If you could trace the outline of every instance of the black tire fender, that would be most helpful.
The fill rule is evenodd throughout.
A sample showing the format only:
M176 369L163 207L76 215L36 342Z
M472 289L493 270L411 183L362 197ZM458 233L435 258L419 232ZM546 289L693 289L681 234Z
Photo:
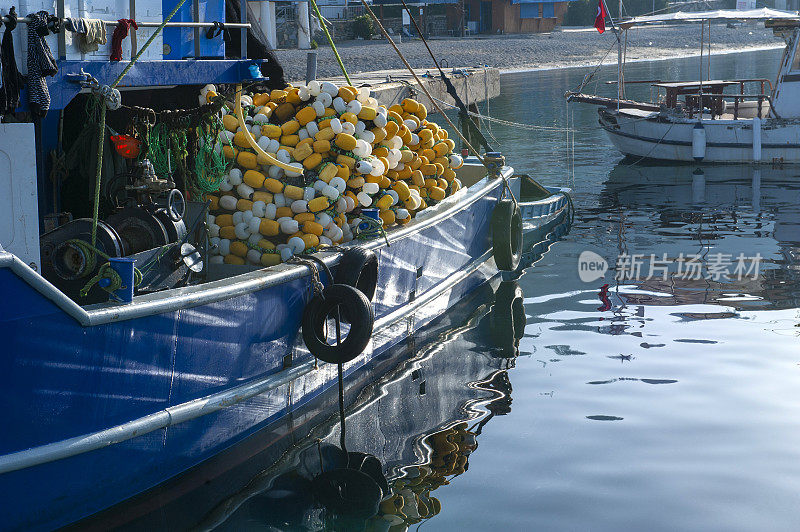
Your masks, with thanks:
M353 247L345 251L341 257L335 273L334 280L335 283L348 285L356 288L362 292L371 302L374 298L378 280L378 260L376 255L372 250L361 247Z
M315 295L305 308L302 319L302 335L308 349L316 358L329 363L344 363L354 359L363 352L370 340L374 325L374 311L371 303L363 293L352 286L341 284L333 284L324 289L322 295ZM340 315L348 315L350 328L341 344L332 345L327 342L326 321L339 307Z
M498 269L504 271L514 271L519 266L523 243L521 211L511 199L506 198L498 201L493 211L491 220L492 232L493 255Z

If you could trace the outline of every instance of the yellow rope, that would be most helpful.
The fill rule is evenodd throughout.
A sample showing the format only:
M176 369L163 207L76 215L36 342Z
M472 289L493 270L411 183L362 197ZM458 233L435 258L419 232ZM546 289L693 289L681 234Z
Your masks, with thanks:
M244 120L241 102L242 90L242 85L237 83L234 111L240 127L245 139L251 147L259 155L266 159L268 163L279 167L286 171L297 173L298 172L302 173L303 169L289 165L280 161L268 153L259 146L253 137Z
M348 84L352 86L352 82L348 74L332 38L325 23L325 20L320 11L315 1L316 0L310 0L311 3L319 19L320 23L338 63Z

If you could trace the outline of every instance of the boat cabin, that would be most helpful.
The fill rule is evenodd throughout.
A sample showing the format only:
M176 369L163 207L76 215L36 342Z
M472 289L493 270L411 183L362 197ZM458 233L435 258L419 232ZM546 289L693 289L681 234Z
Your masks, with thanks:
M689 118L694 118L702 110L711 119L736 120L740 118L766 118L770 112L770 103L773 91L772 82L764 78L753 79L717 80L669 82L658 82L651 84L660 93L662 88L665 94L658 101L670 109L683 109ZM745 91L745 87L751 84L760 84L760 91L749 95ZM724 91L730 87L738 87L738 93L729 94ZM769 92L764 91L769 86Z

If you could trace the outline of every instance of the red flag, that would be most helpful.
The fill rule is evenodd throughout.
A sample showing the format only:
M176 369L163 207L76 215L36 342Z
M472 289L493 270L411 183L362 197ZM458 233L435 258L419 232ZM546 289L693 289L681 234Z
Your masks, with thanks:
M607 14L603 0L599 0L598 5L596 18L594 24L594 26L601 35L605 30L605 19Z

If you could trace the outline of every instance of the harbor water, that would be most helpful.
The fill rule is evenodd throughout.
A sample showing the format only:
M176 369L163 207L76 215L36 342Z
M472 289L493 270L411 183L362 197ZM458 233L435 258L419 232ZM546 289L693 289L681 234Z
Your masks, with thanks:
M428 334L405 346L390 369L380 372L359 395L347 397L347 450L373 454L381 460L397 492L406 489L405 522L390 529L465 530L723 530L727 531L796 530L800 513L800 350L797 343L800 330L800 169L741 166L666 166L623 161L599 127L594 106L564 103L563 92L577 86L590 69L564 69L504 75L501 95L488 105L492 117L554 129L525 129L498 122L490 123L491 138L518 172L529 174L546 185L573 186L576 215L570 231L541 255L538 248L527 255L533 264L517 281L523 292L526 323L517 358L508 358L514 347L491 319L492 290L485 290L447 314ZM174 511L202 529L317 529L331 525L316 514L297 510L316 505L311 496L276 505L273 470L254 471L253 482L218 505L177 509L165 506L158 523L171 523ZM322 455L315 443L339 444L335 397L317 429L275 429L274 473L296 478L315 468ZM711 78L775 77L780 50L713 56ZM628 64L626 79L688 80L697 78L699 58ZM445 474L430 456L438 456L435 432L449 429L456 462ZM614 95L615 65L598 71L598 92ZM355 520L333 528L377 531L375 523ZM415 501L427 510L411 510L407 491L428 482ZM694 276L677 268L699 263ZM597 265L580 273L579 261ZM575 129L574 139L562 130L568 125ZM638 96L647 96L648 86L640 86Z
M573 183L577 217L570 233L521 278L528 321L516 367L509 375L514 390L511 413L487 423L467 474L441 490L442 512L431 525L438 530L796 530L800 511L800 454L795 439L800 432L800 383L798 247L800 243L800 169L790 167L633 165L616 152L598 125L595 106L563 103L563 91L577 86L589 69L565 69L504 76L502 96L490 103L491 114L508 120L560 127L569 122L575 127L574 168L563 165L573 148L562 132L532 132L492 124L493 133L515 167L547 184ZM680 280L646 279L650 257L674 259L684 253L710 264L717 254L762 258L758 279ZM781 50L712 56L711 79L776 77ZM589 249L613 264L620 255L643 255L640 279L615 282L613 272L586 284L578 276L578 256ZM699 58L628 64L625 79L692 80L699 75ZM613 96L617 88L603 83L617 78L615 65L599 72L598 92ZM603 284L609 284L612 307L605 311L597 293ZM630 95L647 97L646 85Z

